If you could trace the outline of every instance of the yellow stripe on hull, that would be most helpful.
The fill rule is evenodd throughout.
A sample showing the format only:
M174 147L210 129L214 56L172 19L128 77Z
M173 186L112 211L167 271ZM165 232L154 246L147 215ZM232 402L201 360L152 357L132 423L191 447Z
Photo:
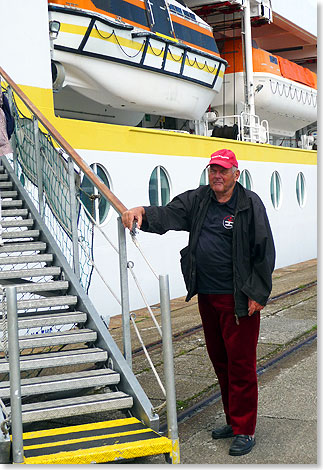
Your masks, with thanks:
M125 126L61 118L54 115L52 90L26 86L20 86L27 95L64 137L76 150L87 150L117 152L125 152L133 154L145 154L147 158L151 155L162 155L190 157L209 158L210 154L219 149L224 148L230 149L236 153L238 160L245 161L306 165L317 165L317 155L316 151L236 141L232 140L184 134L166 131ZM28 115L27 109L19 104L19 108Z

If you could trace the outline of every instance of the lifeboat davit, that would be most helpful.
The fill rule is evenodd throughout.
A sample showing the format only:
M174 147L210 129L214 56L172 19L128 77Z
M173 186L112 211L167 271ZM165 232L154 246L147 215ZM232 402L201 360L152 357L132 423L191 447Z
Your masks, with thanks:
M108 2L101 0L76 0L72 3L61 0L48 0L50 30L59 31L52 40L52 68L57 101L61 97L62 116L75 117L72 112L98 114L98 110L105 112L105 122L117 122L135 125L142 119L143 113L163 115L186 119L200 119L214 97L220 91L227 62L220 57L212 32L212 28L190 10L175 0L112 0ZM122 121L122 114L127 117ZM115 120L115 113L119 114Z
M269 132L273 134L292 137L296 131L316 121L317 117L317 77L315 73L308 69L290 61L253 46L253 71L256 113L261 120L267 120L269 124ZM219 116L240 114L244 109L245 100L244 91L244 70L242 44L240 39L225 40L221 54L228 62L224 80L222 92L213 99L211 106ZM226 124L233 123L232 119L226 119Z

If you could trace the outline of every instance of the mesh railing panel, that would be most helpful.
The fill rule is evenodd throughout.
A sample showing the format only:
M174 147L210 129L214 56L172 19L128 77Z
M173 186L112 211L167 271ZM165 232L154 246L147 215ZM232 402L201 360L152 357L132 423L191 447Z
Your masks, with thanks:
M46 224L70 265L73 267L73 249L71 220L70 189L68 169L68 164L63 151L55 143L50 135L38 128L38 135L42 168L42 175L44 210L44 219ZM16 165L12 158L10 162L14 168L20 181L31 198L35 206L39 211L37 168L36 151L33 120L23 115L14 101L13 106L13 112L15 119ZM82 205L77 202L78 239L83 240L79 247L80 281L84 289L88 292L93 266L89 260L93 259L93 225L87 216ZM74 170L74 176L76 191L75 198L79 194L82 175Z

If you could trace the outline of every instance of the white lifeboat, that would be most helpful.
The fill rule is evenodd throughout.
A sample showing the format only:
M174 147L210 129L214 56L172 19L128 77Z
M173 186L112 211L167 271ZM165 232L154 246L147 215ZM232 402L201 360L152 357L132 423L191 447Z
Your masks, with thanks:
M317 117L317 78L315 73L308 69L290 61L253 46L253 69L256 113L260 119L269 121L269 133L284 136L293 136L296 131L316 121ZM240 114L244 109L245 100L244 93L244 72L242 46L241 39L226 40L221 55L229 62L226 70L222 93L214 97L211 107L219 116ZM226 124L232 124L231 120L226 118Z
M143 113L163 115L186 119L200 119L221 87L226 64L225 60L220 57L210 26L185 7L175 0L153 0L146 3L142 0L130 3L123 0L104 2L100 0L75 0L73 5L62 0L49 0L49 10L50 26L54 25L59 32L52 42L52 51L55 99L61 109L60 116L65 117L77 117L75 113L105 114L103 121L134 125L142 119Z

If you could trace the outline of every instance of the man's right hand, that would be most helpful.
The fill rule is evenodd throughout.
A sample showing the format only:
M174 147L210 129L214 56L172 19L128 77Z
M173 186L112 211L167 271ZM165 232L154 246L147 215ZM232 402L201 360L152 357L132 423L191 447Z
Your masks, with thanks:
M142 224L142 221L145 215L145 209L141 206L139 207L133 208L124 212L122 215L122 222L125 228L131 229L132 231L134 222L138 223L137 224L137 227L139 230Z

